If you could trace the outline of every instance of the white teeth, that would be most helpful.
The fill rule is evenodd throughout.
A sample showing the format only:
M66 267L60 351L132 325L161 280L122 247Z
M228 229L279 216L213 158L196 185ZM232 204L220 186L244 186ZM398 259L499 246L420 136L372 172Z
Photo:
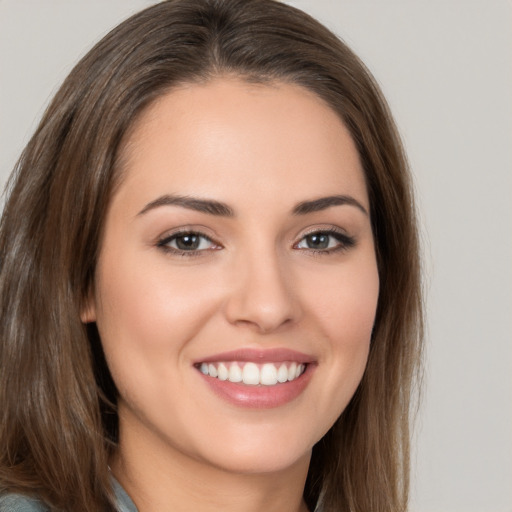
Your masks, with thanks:
M261 370L260 383L267 386L274 385L278 382L277 375L277 370L274 364L264 364Z
M282 383L287 382L288 378L288 369L284 363L279 367L279 369L277 373L277 378L278 382Z
M290 381L294 379L296 375L297 365L295 362L292 362L289 368L288 373L288 380Z
M200 363L199 370L205 375L216 378L222 381L229 381L235 383L239 383L243 382L246 385L256 385L273 386L277 384L295 380L305 371L306 365L293 362L275 364L271 363L258 364L251 362L242 363L234 362L221 362L217 363Z
M226 366L222 363L220 363L217 370L219 379L224 381L228 379L229 373L229 372Z
M242 379L244 384L251 385L256 385L260 383L260 373L259 369L257 365L253 363L246 363L242 371Z
M235 363L230 366L228 379L230 382L237 383L242 381L242 371L238 364L236 363Z
M213 364L209 364L208 367L208 371L210 376L213 377L217 377L218 375L217 369Z

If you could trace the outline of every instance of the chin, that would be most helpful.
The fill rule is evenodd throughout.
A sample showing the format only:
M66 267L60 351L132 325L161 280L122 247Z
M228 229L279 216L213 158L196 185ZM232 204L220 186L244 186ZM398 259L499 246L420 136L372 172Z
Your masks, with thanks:
M271 449L264 450L259 450L255 452L236 451L227 457L225 453L222 457L211 457L209 461L211 465L230 473L252 475L278 473L287 471L294 467L300 468L309 466L311 454L311 449L299 454L295 453L281 453Z
M195 455L210 465L231 473L250 474L259 474L278 473L289 469L295 466L299 467L308 466L314 441L308 442L306 437L299 434L294 435L289 428L284 432L278 428L272 433L263 427L256 433L242 429L237 434L225 438L212 436L215 440L215 444L199 447Z

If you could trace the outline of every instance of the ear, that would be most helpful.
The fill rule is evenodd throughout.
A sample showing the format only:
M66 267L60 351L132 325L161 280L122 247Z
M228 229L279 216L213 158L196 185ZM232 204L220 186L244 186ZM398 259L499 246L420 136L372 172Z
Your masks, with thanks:
M92 323L96 321L96 307L94 293L92 289L91 289L88 294L83 303L80 310L80 317L83 324Z

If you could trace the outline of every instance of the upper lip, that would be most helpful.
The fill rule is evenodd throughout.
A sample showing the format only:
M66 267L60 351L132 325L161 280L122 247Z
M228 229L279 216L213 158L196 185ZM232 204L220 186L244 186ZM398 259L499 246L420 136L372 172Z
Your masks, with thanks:
M252 349L247 348L243 349L238 349L231 351L219 353L197 360L195 364L199 363L239 361L240 362L271 363L286 362L286 361L302 363L310 363L315 361L315 358L308 354L285 348L263 349Z

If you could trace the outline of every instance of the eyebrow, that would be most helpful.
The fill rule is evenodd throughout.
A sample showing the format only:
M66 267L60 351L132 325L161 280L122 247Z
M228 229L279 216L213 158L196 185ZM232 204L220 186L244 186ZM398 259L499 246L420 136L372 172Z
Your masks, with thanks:
M142 215L156 208L163 206L177 206L216 216L230 217L234 217L234 211L226 204L218 201L195 198L187 196L173 195L164 195L147 204L137 215Z
M152 210L162 206L177 206L212 215L226 217L234 217L235 213L231 207L224 203L214 200L196 198L188 196L172 195L164 195L147 204L138 214L138 216L143 215ZM294 207L292 211L293 215L304 215L324 210L333 206L339 206L348 205L356 207L366 215L368 215L367 211L361 203L351 196L341 195L334 195L307 201L301 202Z
M323 197L314 200L301 202L294 207L293 212L294 215L303 215L324 210L333 206L337 206L348 205L356 207L366 215L368 216L368 213L365 207L357 200L351 196L343 195L335 195L331 196Z

